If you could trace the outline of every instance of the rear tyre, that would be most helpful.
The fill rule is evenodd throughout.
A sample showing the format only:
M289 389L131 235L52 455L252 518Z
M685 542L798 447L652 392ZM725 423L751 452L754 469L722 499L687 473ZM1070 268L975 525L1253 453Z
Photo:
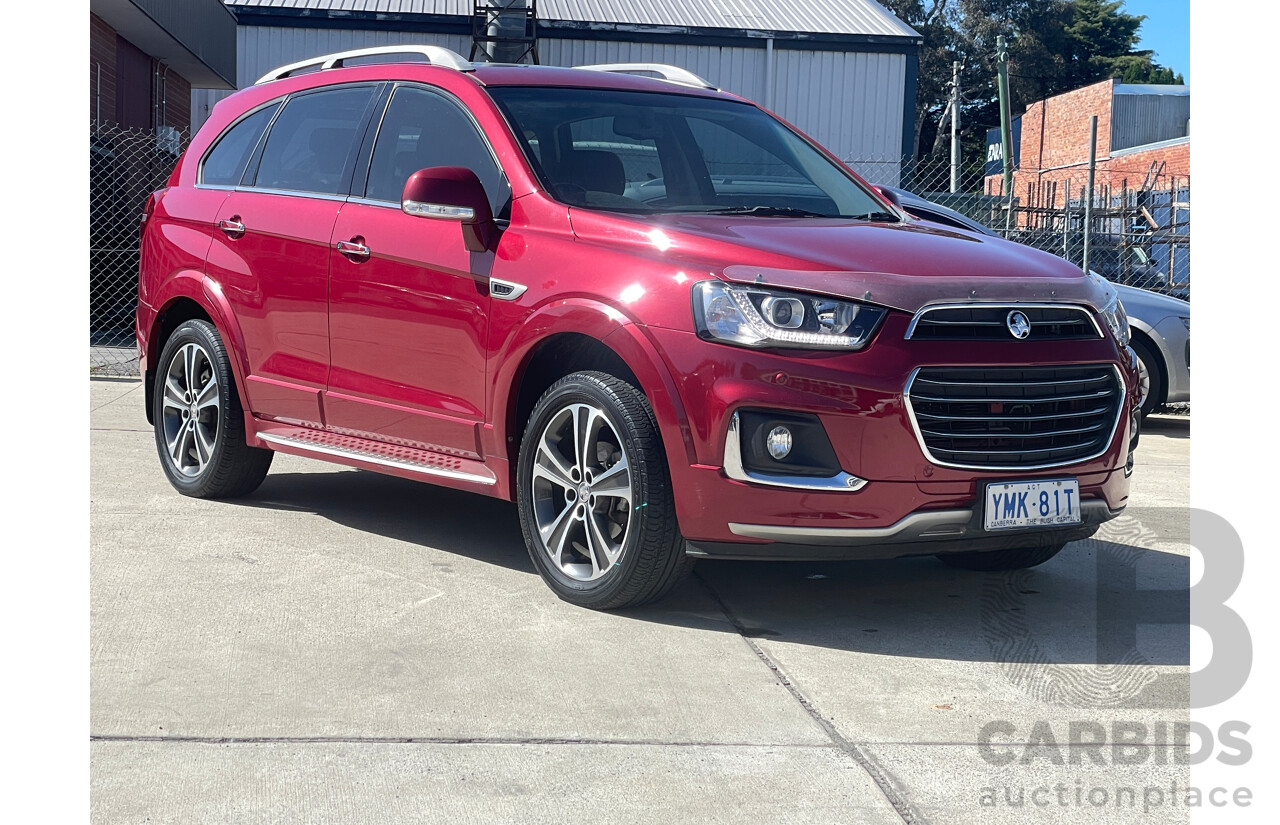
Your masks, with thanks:
M636 606L662 598L693 566L676 521L670 477L657 424L646 397L629 383L602 372L577 372L557 381L539 400L530 416L520 448L517 472L517 502L523 534L534 565L546 583L561 598L576 605L601 610Z
M153 416L156 445L162 466L170 483L183 495L201 498L229 498L249 494L261 484L267 473L274 455L273 451L251 447L246 444L244 416L225 347L215 327L204 320L189 320L180 325L167 341L159 359L155 380Z
M1039 547L1008 549L982 552L978 551L938 554L937 558L950 567L974 571L1005 571L1030 568L1047 562L1059 553L1065 546L1066 542Z

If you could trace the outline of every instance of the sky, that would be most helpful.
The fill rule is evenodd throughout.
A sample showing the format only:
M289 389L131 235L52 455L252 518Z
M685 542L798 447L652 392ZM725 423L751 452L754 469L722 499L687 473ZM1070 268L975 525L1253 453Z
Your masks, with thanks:
M1156 51L1154 61L1170 68L1176 73L1181 73L1189 85L1191 81L1190 66L1190 10L1191 0L1125 0L1123 11L1132 15L1144 15L1148 18L1142 23L1139 33L1141 40L1137 48Z

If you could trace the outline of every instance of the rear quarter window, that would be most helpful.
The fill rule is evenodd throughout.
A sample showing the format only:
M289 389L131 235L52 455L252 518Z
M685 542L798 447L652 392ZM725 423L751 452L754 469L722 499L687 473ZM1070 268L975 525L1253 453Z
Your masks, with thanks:
M201 168L200 182L207 185L234 186L239 184L249 160L255 150L264 131L279 107L279 103L275 103L250 114L228 128L217 140L213 147L204 158Z

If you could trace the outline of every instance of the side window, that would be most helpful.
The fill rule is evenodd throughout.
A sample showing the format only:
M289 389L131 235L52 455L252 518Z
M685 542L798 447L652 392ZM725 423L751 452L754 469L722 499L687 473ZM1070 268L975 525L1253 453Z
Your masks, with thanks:
M358 141L364 113L373 91L372 87L334 89L301 95L288 100L268 135L254 183L257 187L329 194L345 194L347 176Z
M510 190L504 175L472 121L458 104L439 94L413 87L401 87L395 91L382 122L374 148L365 196L373 200L399 202L408 176L421 169L442 166L456 166L471 169L483 183L495 216L503 214L510 197Z
M279 107L279 103L266 107L244 118L234 125L219 138L210 152L206 155L201 168L200 183L212 185L234 186L239 184L247 163L271 118Z

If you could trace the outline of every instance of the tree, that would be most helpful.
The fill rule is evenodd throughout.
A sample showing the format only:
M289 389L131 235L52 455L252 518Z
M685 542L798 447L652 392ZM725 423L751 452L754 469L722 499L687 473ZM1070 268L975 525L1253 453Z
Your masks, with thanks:
M923 156L934 139L930 132L936 132L936 122L946 108L952 71L952 62L958 57L957 46L962 37L954 25L953 0L883 0L884 4L900 19L921 34L923 42L918 52L919 69L917 83L915 129L912 145L918 155Z
M995 73L996 38L1003 35L1009 42L1011 109L1016 114L1033 102L1115 76L1128 83L1183 83L1182 77L1154 62L1150 51L1135 50L1144 16L1125 14L1123 0L883 0L890 9L922 35L919 82L917 87L915 148L917 158L943 155L948 132L944 127L953 60L960 60L965 65L961 78L964 155L982 154L986 129L999 123Z

